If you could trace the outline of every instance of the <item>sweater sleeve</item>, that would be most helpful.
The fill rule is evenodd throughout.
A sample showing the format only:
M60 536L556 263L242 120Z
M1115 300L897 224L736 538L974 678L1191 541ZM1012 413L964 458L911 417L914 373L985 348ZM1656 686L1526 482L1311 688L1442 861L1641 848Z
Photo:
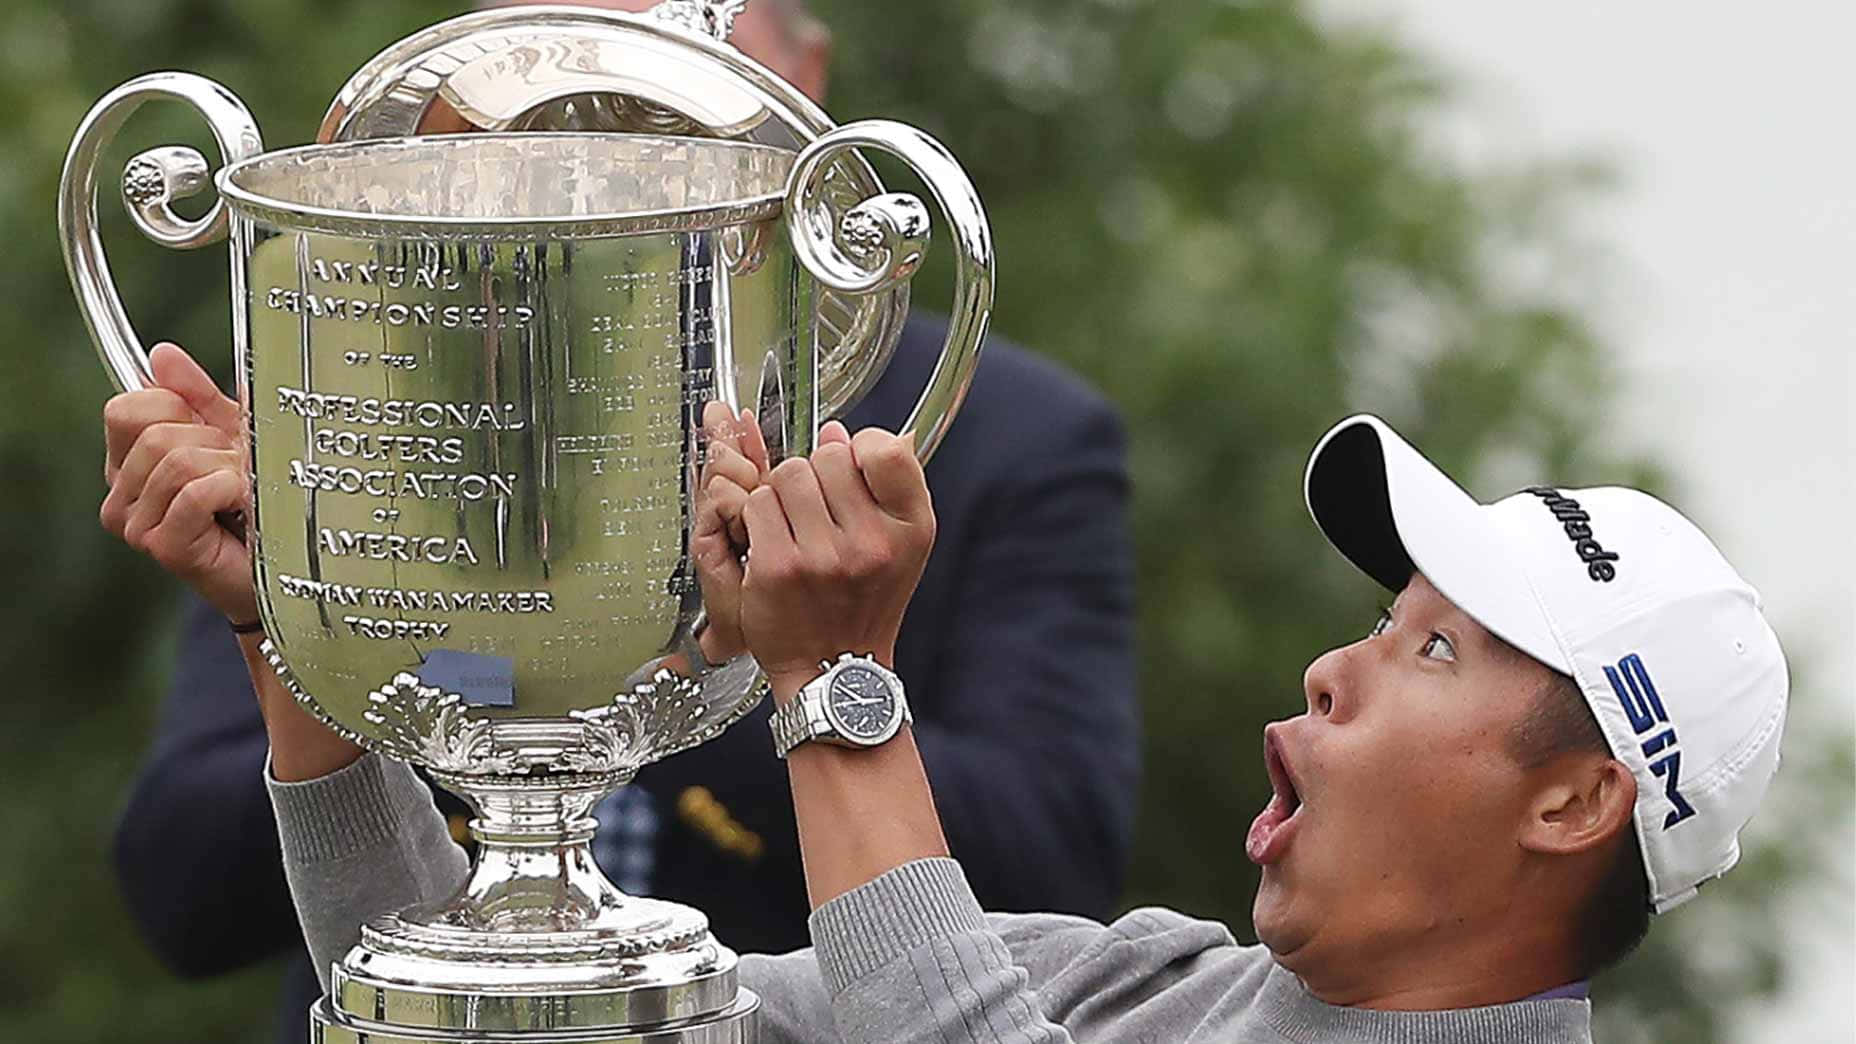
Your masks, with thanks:
M407 765L369 753L351 765L318 779L294 783L279 782L271 775L267 758L264 775L276 816L287 880L316 973L326 991L332 967L359 939L361 926L367 919L447 896L459 887L468 869L464 853L451 839L430 791Z
M848 1044L954 1044L1070 1044L1070 1032L1045 1017L1027 970L983 914L957 861L941 858L909 863L821 907L810 918L816 961L840 1037ZM1075 943L1080 950L1087 934L1033 933L1044 951ZM1039 963L1066 964L1066 955L1048 952L1037 955Z

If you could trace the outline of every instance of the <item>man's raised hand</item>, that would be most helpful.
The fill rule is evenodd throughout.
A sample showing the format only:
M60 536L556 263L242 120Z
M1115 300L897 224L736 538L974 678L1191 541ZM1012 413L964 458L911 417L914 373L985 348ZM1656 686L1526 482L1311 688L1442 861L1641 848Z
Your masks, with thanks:
M817 675L820 663L846 652L869 654L892 666L895 645L905 611L932 547L936 525L923 472L909 438L869 428L850 438L842 425L832 421L821 430L817 449L810 458L791 458L772 469L763 485L749 494L743 513L751 545L739 583L741 633L780 696L787 696Z
M241 538L218 523L217 515L244 511L248 490L240 406L220 391L208 374L179 347L163 343L149 355L156 386L112 397L103 408L106 438L105 478L111 487L99 511L102 526L188 584L231 621L244 622L257 618L249 555Z
M740 631L739 595L742 559L749 540L743 514L749 494L764 482L768 473L768 452L754 413L744 410L737 416L720 401L711 401L704 407L703 424L706 446L698 483L690 550L698 571L708 624L699 639L705 660L721 664L747 650Z

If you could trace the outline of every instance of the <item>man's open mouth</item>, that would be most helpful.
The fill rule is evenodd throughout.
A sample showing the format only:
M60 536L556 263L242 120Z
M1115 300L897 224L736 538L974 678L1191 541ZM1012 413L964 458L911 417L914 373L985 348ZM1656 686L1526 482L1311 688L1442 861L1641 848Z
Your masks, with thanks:
M1265 728L1265 762L1274 793L1269 802L1253 821L1246 838L1246 851L1249 858L1259 865L1267 866L1279 860L1285 852L1294 832L1302 802L1291 767L1284 754L1277 725Z

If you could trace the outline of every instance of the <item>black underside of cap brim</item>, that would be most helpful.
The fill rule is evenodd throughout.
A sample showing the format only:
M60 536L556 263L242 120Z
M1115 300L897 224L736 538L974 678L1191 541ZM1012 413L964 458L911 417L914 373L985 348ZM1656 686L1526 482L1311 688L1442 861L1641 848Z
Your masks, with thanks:
M1384 452L1379 435L1370 424L1361 422L1334 434L1323 447L1308 476L1307 498L1312 515L1327 538L1353 564L1391 592L1402 591L1416 570L1398 535L1390 506Z

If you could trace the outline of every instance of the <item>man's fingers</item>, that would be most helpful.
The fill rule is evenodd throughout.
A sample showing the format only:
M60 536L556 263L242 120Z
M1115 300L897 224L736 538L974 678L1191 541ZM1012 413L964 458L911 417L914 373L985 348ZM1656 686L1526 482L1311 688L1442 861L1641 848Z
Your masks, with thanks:
M756 478L764 478L769 470L769 456L767 447L754 413L745 409L736 414L718 399L705 404L702 420L703 429L712 446L719 443L739 454L755 469ZM757 483L745 483L749 489Z
M111 487L101 510L101 519L106 529L121 536L132 507L142 496L150 474L171 453L181 448L196 447L231 450L230 440L221 432L192 420L184 421L165 421L145 427L111 478Z
M740 573L741 565L740 555L730 542L723 528L711 528L692 533L691 540L692 555L699 569L719 575L725 580Z
M849 448L852 440L849 432L843 423L837 420L831 420L821 427L817 440L817 445L821 447L834 444L842 444Z
M230 484L230 500L213 506L206 514L206 521L213 525L213 512L237 510L243 506L243 488L240 456L233 450L203 446L177 448L165 455L150 473L131 509L123 530L123 538L136 547L143 536L171 522L177 496L199 479L217 472L226 472L241 480ZM197 492L195 496L220 488L209 486Z
M196 477L177 492L161 524L143 537L143 549L164 566L186 579L198 577L221 567L223 556L243 546L215 522L216 513L243 502L245 484L240 473L221 469Z
M777 492L780 505L789 521L795 542L802 552L817 555L836 547L837 526L826 503L818 478L810 462L801 458L792 458L777 466L770 475L768 484Z
M704 486L702 511L705 516L714 515L723 523L740 516L745 506L750 490L725 476L715 476Z
M730 495L727 500L717 506L725 525L730 544L738 551L743 553L749 545L749 534L744 514L749 490L736 488L739 492L738 497Z
M738 492L740 502L737 512L745 507L746 493L735 486L733 492L718 490L705 493L706 505L700 512L690 540L690 551L701 587L708 624L697 640L703 656L713 663L730 659L743 651L740 620L741 588L746 575L739 552L718 509L720 502L732 502ZM725 480L717 480L720 484L733 485Z
M748 492L725 477L717 477L708 481L702 488L691 536L692 554L699 568L727 582L738 583L740 574L739 547L746 542L746 526L741 517L746 507ZM737 528L741 534L740 541L733 536Z
M106 402L103 411L106 441L105 480L113 484L125 458L146 428L158 423L187 423L194 419L193 411L178 394L162 387L117 394Z
M715 579L733 588L741 583L742 569L739 554L725 527L718 519L707 525L700 518L697 527L691 534L691 553L702 579ZM705 584L705 600L709 602L712 617L718 610L714 603L717 592L708 589Z
M244 585L248 601L251 576L244 545L213 521L213 504L239 502L246 484L241 475L223 470L195 478L179 491L160 526L143 536L143 551L180 579L199 583L219 575L215 585L226 585L225 567L236 567L234 585ZM250 618L257 606L248 606L238 614ZM239 556L228 561L228 555Z
M844 441L824 442L812 455L812 464L831 516L844 531L856 531L883 514L857 465L847 434Z
M224 449L232 449L232 443L225 434L211 427L190 420L186 421L162 421L145 427L122 461L112 481L112 493L120 489L132 499L140 495L141 487L149 474L164 456L176 449L189 446L207 446Z
M157 384L178 394L201 420L229 436L239 437L242 427L242 414L237 402L223 394L210 375L185 351L176 345L165 343L157 346L150 354L150 364Z
M731 448L739 449L739 430L737 420L726 404L718 400L711 400L703 406L702 425L703 431L712 446L716 444L725 444Z
M898 436L876 429L866 429L855 436L852 444L857 463L872 494L885 513L900 520L913 523L931 523L933 518L931 504L922 467L907 436Z
M771 485L764 485L750 492L743 514L749 536L749 573L753 571L756 562L789 564L794 551L794 536L779 496Z
M747 492L757 487L764 476L764 469L741 451L743 431L739 418L721 401L711 401L704 406L703 427L708 440L698 485L706 497L711 484L724 480L742 493L739 498L729 497L729 503L721 508L719 521L725 525L729 542L736 548L744 548L748 540L746 526L739 513Z
M698 533L714 532L725 535L729 544L738 549L745 548L749 539L743 514L748 496L748 489L723 476L714 476L703 485L695 526Z
M739 448L757 468L763 479L770 471L771 465L769 451L761 428L755 412L743 408L738 418L740 429Z
M724 478L743 490L751 490L760 484L761 474L755 464L734 447L722 441L711 441L701 479L705 486L713 479Z

